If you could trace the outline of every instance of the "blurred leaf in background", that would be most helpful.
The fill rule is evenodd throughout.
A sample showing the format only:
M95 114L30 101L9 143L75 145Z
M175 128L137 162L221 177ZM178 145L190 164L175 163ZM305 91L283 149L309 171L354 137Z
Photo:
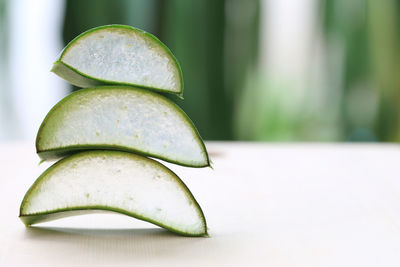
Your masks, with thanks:
M379 137L379 141L400 141L400 47L400 2L395 0L387 0L379 3L379 1L367 0L368 10L368 21L370 49L374 83L379 91L379 109L375 125L376 132Z
M345 134L343 138L352 141L400 141L399 115L400 109L399 103L400 97L400 79L398 74L400 70L400 57L399 26L400 2L395 0L376 1L372 0L359 0L355 1L337 0L325 0L325 5L322 5L325 25L324 31L328 49L327 53L331 55L330 44L335 43L341 43L343 48L343 59L341 63L343 96L341 110L341 119L345 127Z
M336 90L339 86L326 85L325 53L319 26L317 7L317 1L297 0L299 1L282 0L280 1L262 1L260 18L259 43L259 53L256 66L246 73L246 81L240 96L236 99L235 126L235 138L243 140L291 141L326 141L337 140L341 138L342 128L338 117L340 93Z
M374 141L378 138L373 130L374 123L376 116L378 100L378 93L371 77L371 64L370 49L368 40L367 15L367 3L363 0L351 1L337 0L339 1L326 0L321 13L324 17L324 34L326 42L327 53L333 55L337 45L341 47L341 62L337 64L331 62L337 59L331 58L327 59L327 63L330 69L334 68L333 64L342 70L340 76L334 78L340 80L342 94L340 119L342 122L344 133L343 137L351 141Z

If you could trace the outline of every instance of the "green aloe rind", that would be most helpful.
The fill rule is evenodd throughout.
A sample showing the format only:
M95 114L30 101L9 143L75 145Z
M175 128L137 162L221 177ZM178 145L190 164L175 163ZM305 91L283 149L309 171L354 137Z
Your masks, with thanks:
M115 151L85 151L60 160L45 171L34 183L27 192L21 204L20 211L20 218L27 226L38 223L76 215L97 212L115 212L149 222L179 234L189 236L207 236L207 228L204 215L199 205L188 188L176 174L161 164L153 160L131 153Z
M79 87L92 87L102 85L130 85L149 89L162 92L173 93L183 97L183 78L181 68L177 60L169 49L161 41L151 34L139 29L125 25L116 25L105 25L91 29L81 34L74 39L65 47L60 56L54 64L52 71L70 83Z
M105 149L127 151L157 158L180 165L192 167L204 167L210 165L208 154L203 141L194 125L188 117L177 105L167 98L150 91L129 86L104 86L95 88L88 88L77 91L64 98L51 109L42 123L38 132L36 140L37 153L43 160L61 157L82 150Z

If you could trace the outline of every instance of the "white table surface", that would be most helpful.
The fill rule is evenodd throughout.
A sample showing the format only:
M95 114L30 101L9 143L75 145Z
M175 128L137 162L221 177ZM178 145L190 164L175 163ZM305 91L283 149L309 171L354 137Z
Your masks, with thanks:
M214 163L214 170L186 168L168 164L187 184L205 212L209 228L210 238L191 238L178 236L155 226L122 215L110 214L76 216L40 225L40 227L26 228L18 218L19 205L27 189L48 165L40 164L32 143L14 142L0 145L0 177L2 184L0 188L0 266L261 266L400 266L400 145L299 144L226 143L214 142L206 143Z

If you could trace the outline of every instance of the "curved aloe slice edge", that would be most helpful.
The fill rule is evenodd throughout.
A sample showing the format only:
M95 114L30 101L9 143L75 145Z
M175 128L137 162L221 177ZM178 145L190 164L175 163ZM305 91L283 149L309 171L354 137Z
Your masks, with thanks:
M85 151L60 160L45 171L28 190L21 204L20 211L20 218L26 226L38 223L50 221L65 217L102 212L112 212L122 214L154 224L181 235L190 236L207 236L207 227L204 215L199 205L188 188L176 174L158 162L138 155L123 152L111 151ZM140 199L140 190L146 190L147 185L147 193L141 196L148 199L140 201L146 208L140 206L130 206L126 204L116 205L112 202L126 203L131 199ZM188 221L192 222L194 229L190 231L191 225L176 226L181 222L185 222L174 210L183 211L184 216L189 216ZM118 180L120 184L115 180L115 174L107 176L103 173L108 173L119 168L119 174L128 176ZM164 214L159 215L148 211L148 205L158 211L157 205L162 205ZM82 204L78 205L65 205L65 201L73 203L75 198L80 196ZM86 195L89 199L89 194L85 190L90 190L90 196L97 203L88 205L89 200L81 196ZM141 177L129 175L133 172L143 172ZM124 190L112 190L109 185L116 187L120 186ZM107 200L100 198L106 194L111 198ZM171 199L171 195L175 202L168 204ZM155 179L154 175L158 175L162 178ZM90 188L84 186L91 183ZM107 179L111 180L107 185ZM107 201L111 204L107 206Z
M55 159L83 150L93 150L104 149L124 151L157 158L173 163L190 167L205 167L210 166L210 160L204 143L193 123L185 113L174 103L168 99L156 93L143 89L126 86L102 86L102 87L82 89L69 95L56 104L49 112L39 128L36 140L36 150L42 160ZM154 113L151 126L155 128L151 131L147 129L148 133L138 137L147 140L147 146L139 145L126 136L120 136L121 132L126 134L128 126L132 136L135 131L143 132L147 130L133 124L138 122L124 124L122 121L130 117L134 117L136 112L140 112L141 107L136 105L147 103L146 108L152 105ZM115 130L100 117L93 111L96 107L101 111L105 109L106 98L110 98L109 109L107 113L108 118L121 122L119 127L125 127L125 131ZM170 149L160 148L154 144L161 139L159 135L164 131L170 132ZM162 128L163 124L168 117L163 117L165 107L171 119L175 118L174 127ZM68 119L72 115L87 121L93 116L94 120L99 122L95 127L83 122ZM189 147L195 151L196 158L183 154L179 156L174 154ZM128 114L121 116L120 106L123 101L127 102L123 107L127 106ZM85 108L91 107L88 111L81 111L80 101L84 101ZM181 134L185 133L185 138L175 139L175 132ZM107 140L94 134L97 131L107 136ZM76 135L76 129L80 130L81 134ZM65 141L72 136L75 136L73 140ZM129 96L133 99L130 103ZM138 116L139 120L144 116ZM74 113L83 115L73 115ZM149 116L150 112L145 113Z
M53 68L50 70L70 83L76 86L85 88L89 87L93 87L101 85L126 85L140 87L160 92L164 92L176 94L181 98L183 98L183 85L184 87L182 70L176 58L168 47L161 42L158 38L151 34L142 30L126 25L113 24L111 25L106 25L90 29L82 33L69 42L62 52L58 59L54 63ZM87 74L70 65L63 61L63 58L70 48L83 37L100 30L105 30L108 29L123 29L133 31L158 46L169 56L171 61L175 64L175 70L179 78L179 83L178 90L174 91L168 89L160 88L153 86L144 85L139 83L124 82L116 80L111 80L103 79L99 77L95 77Z

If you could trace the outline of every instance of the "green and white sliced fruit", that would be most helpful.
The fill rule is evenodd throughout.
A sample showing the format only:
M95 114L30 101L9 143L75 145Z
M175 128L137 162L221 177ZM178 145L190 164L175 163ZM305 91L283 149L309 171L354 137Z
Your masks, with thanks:
M51 109L42 123L37 135L36 146L39 155L43 160L58 158L80 150L95 149L104 149L128 151L154 157L185 166L196 167L202 167L209 166L209 159L205 146L194 125L182 110L170 100L156 93L139 88L119 86L105 86L97 88L83 89L75 92L64 98Z
M93 87L106 84L130 85L148 88L164 92L174 93L182 96L183 92L183 83L182 72L178 62L169 49L154 36L141 30L125 25L106 25L89 30L83 33L71 41L64 49L59 58L54 64L52 71L70 83L79 87Z
M100 211L108 211L120 213L158 225L169 230L183 235L200 236L207 234L205 217L200 207L187 187L172 171L156 161L137 155L125 152L111 151L86 151L63 159L56 163L44 172L35 182L27 192L20 207L20 218L26 225L30 225L69 216Z

